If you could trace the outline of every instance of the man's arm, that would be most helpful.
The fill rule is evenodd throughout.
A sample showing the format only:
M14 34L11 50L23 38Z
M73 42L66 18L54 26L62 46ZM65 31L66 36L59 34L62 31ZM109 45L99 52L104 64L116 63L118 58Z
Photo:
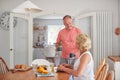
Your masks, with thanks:
M56 45L56 52L57 50L60 45L61 44L57 42Z

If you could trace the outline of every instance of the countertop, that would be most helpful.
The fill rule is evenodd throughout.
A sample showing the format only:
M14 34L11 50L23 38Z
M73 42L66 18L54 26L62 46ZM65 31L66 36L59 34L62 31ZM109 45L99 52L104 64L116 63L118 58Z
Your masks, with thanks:
M115 62L120 62L120 56L108 56L108 58Z

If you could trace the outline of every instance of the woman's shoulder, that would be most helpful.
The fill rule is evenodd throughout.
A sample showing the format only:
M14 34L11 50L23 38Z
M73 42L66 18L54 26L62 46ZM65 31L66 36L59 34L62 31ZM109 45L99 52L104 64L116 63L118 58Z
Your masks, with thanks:
M82 56L83 60L85 58L89 58L91 60L92 59L93 61L93 59L92 55L90 51L88 51L84 52L84 54Z
M90 51L85 51L85 52L81 54L81 56L86 55L90 55L91 54Z
M90 57L90 52L87 51L85 52L80 56L83 58Z
M83 59L87 58L91 58L91 54L90 51L88 51L84 52L83 54L81 54L80 58L84 58Z

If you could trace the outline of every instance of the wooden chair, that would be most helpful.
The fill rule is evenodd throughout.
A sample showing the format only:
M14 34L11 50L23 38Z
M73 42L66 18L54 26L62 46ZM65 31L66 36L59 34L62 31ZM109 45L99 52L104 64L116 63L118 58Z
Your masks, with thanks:
M30 70L24 71L19 71L13 72L13 70L9 69L5 61L1 56L0 59L0 80L36 80L37 78L34 73L32 69L32 67Z
M112 70L110 70L107 75L106 80L114 80L114 71Z
M95 78L94 76L95 80L97 80L101 70L102 70L103 67L105 63L105 58L103 58L99 65L97 71L96 69Z
M105 63L103 67L98 76L96 80L106 80L106 78L109 67L108 63Z
M6 63L3 59L4 58L0 57L0 74L4 74L8 72L9 70L9 69Z

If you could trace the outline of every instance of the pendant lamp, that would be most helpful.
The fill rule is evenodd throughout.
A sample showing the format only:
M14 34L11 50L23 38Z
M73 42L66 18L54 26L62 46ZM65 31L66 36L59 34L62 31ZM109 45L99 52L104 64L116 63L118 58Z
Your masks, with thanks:
M41 9L29 0L26 0L26 1L14 9L13 8L12 12L19 13L30 13L28 12L34 13L38 13L42 11Z

